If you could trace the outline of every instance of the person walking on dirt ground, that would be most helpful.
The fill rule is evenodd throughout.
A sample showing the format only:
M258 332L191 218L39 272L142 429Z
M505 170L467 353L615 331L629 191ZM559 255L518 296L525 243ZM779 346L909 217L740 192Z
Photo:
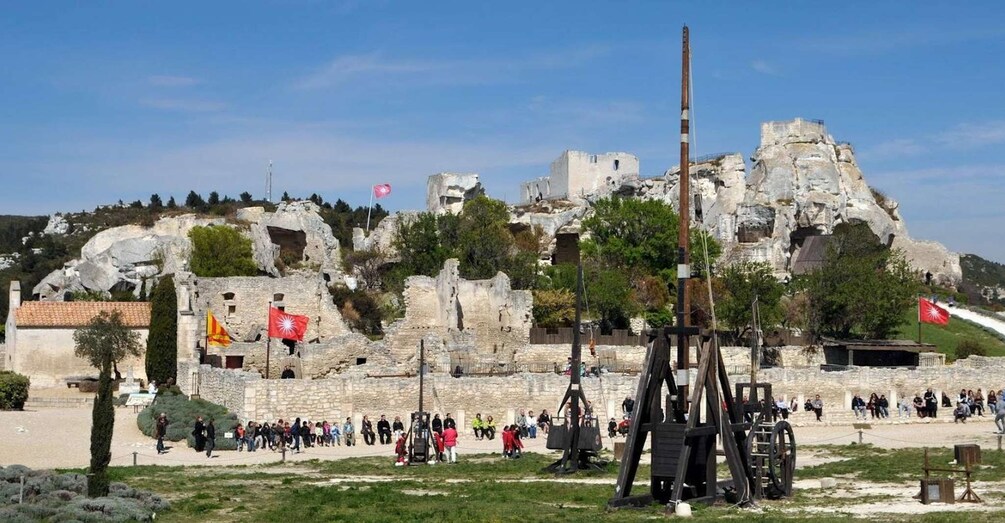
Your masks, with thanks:
M211 418L205 428L206 432L206 436L205 445L207 458L212 458L212 453L215 447L215 429L214 420Z
M158 454L162 454L165 452L164 439L166 435L167 427L169 423L167 419L166 414L162 412L158 418L156 424L157 448Z
M192 432L195 442L195 449L198 453L204 451L206 439L205 434L205 427L202 416L197 416L195 424Z

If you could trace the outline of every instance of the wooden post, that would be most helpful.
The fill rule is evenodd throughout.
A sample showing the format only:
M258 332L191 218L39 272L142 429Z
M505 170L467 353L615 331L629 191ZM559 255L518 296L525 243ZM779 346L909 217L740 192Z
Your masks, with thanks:
M271 343L271 337L269 333L270 320L268 319L271 315L271 310L273 302L270 300L268 303L268 309L266 331L267 340L266 353L266 369L265 378L268 379L270 378L270 365Z
M689 122L690 94L689 88L690 78L690 56L689 31L686 25L683 29L682 52L682 70L679 193L679 214L676 322L679 329L690 325L690 312L687 282L690 277L689 256L689 220L690 216L689 193L689 158L690 126ZM688 408L690 359L688 337L682 329L677 336L677 422L683 422Z

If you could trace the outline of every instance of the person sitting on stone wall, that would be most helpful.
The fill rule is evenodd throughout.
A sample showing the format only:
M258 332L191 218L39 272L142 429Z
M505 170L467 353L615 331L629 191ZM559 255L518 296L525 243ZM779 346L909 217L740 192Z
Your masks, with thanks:
M954 416L954 423L959 423L961 420L964 424L969 414L969 410L965 402L958 402L956 407L953 412Z
M480 413L476 413L475 417L472 421L472 427L474 435L478 441L483 439L483 421Z
M551 418L548 413L547 409L543 409L541 413L537 419L537 424L540 429L546 434L547 434L550 428L551 422Z
M332 441L335 445L341 446L342 442L341 431L337 422L331 425L331 430L330 430Z
M537 423L536 418L533 414L533 411L528 410L527 417L528 423L527 425L529 438L536 439L537 429Z
M523 437L529 434L528 429L528 419L525 410L521 409L518 416L517 415L516 423Z
M878 404L878 396L875 392L870 395L869 400L867 404L867 409L869 412L872 419L878 418L877 410Z
M877 407L877 412L880 418L886 419L889 418L889 401L886 396L881 394L878 400Z
M382 414L377 424L377 430L379 435L380 441L382 445L390 444L392 440L392 433L390 424L387 420L385 415Z
M775 408L783 420L787 420L789 415L789 404L785 400L781 398L775 401Z
M324 446L324 430L323 426L321 422L316 422L314 426L314 437L315 445L319 447Z
M608 424L608 429L609 437L613 439L617 433L617 429L618 425L615 418L611 417Z
M332 442L331 435L331 424L327 420L323 420L322 424L323 442L326 447L330 447Z
M909 418L911 411L911 403L907 396L902 395L898 403L898 418Z
M857 420L860 418L864 420L866 419L866 404L859 394L855 394L852 400L851 405L853 411Z
M374 445L376 439L372 422L369 420L368 416L364 415L362 421L361 432L363 436L365 444L369 446Z
M395 442L397 440L399 435L404 433L405 429L404 428L403 423L400 418L400 416L396 416L392 424L392 431Z
M942 407L948 408L952 408L953 404L951 399L943 390L942 395Z
M982 417L984 409L985 401L982 389L980 387L974 395L974 404L973 406L977 415Z
M492 415L488 415L483 424L483 436L489 440L493 440L495 436L496 432L496 424Z
M927 416L927 408L924 401L917 393L913 400L913 405L916 410L916 413L919 418L923 418Z
M347 447L351 446L355 446L355 432L353 424L350 417L347 417L343 425L342 430L343 436Z
M999 396L994 389L989 389L987 397L987 405L992 414L996 414L998 409L998 398Z

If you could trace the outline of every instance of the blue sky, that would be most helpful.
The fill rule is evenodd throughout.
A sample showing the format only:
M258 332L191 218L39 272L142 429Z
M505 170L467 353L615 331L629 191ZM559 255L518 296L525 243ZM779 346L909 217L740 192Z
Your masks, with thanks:
M274 190L365 204L371 184L389 182L395 189L382 203L393 209L423 207L426 176L441 171L479 172L491 195L515 201L521 180L547 174L548 164L565 149L632 152L639 155L644 175L657 175L676 162L681 24L692 27L697 154L738 150L749 157L757 146L760 122L798 117L824 119L836 140L852 142L867 180L899 201L912 236L940 241L952 249L1005 261L1005 39L1004 8L994 3L956 7L893 2L796 3L703 2L700 9L673 2L273 2L121 2L113 4L54 2L7 3L0 24L0 160L0 214L37 214L93 208L102 203L216 190L234 196L245 189L260 197L267 160L275 161Z

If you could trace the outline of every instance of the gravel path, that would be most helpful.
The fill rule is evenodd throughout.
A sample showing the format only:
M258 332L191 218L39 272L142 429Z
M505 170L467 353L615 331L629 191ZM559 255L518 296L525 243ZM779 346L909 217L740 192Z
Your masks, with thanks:
M85 468L89 461L90 408L51 408L16 412L0 412L0 464L7 465L18 463L35 468ZM181 442L164 455L157 456L154 440L143 435L138 429L132 408L117 408L112 448L112 465L131 465L135 451L138 465L234 465L279 462L281 455L267 450L253 453L230 451L219 452L217 457L210 459ZM977 443L988 449L997 449L998 439L992 432L994 427L989 416L961 425L949 423L877 425L864 433L864 442L887 448L927 446L951 446L958 443ZM805 445L847 444L858 440L858 432L850 426L807 426L795 428L797 444ZM298 454L287 454L287 461L301 461L311 459L337 459L362 456L393 456L393 445L359 446L354 447L312 448ZM466 431L462 432L458 447L461 460L466 455L501 451L501 440L477 441ZM523 440L528 451L545 452L545 440L540 438ZM605 438L605 446L611 441Z

